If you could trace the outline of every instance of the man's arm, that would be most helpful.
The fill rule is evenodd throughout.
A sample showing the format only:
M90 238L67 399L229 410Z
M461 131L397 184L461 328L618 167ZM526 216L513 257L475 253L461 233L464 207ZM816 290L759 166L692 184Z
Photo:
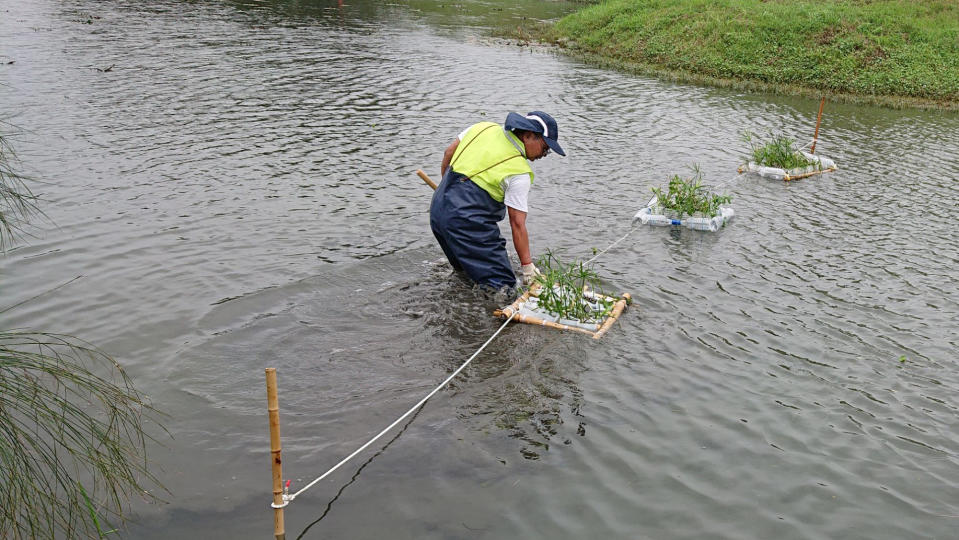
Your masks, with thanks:
M445 175L446 168L447 169L459 143L459 139L456 139L448 146L444 153L441 168L441 172L440 179Z
M513 244L522 265L526 265L533 262L530 253L528 232L526 226L526 222L527 212L517 210L511 207L507 207L510 225L512 232Z

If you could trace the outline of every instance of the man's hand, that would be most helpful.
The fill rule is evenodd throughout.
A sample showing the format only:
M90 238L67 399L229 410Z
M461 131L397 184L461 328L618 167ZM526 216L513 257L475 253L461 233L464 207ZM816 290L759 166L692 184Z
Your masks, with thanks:
M536 268L535 264L532 262L521 266L521 272L523 285L528 286L534 282L536 277L543 274Z

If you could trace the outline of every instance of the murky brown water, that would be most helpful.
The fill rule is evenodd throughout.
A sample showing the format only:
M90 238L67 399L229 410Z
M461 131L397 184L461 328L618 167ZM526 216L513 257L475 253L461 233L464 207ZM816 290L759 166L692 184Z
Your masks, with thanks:
M120 360L169 419L173 439L152 449L158 475L172 492L162 506L137 505L133 538L263 538L271 535L270 482L263 367L278 367L286 475L301 487L391 422L473 353L500 325L489 313L496 304L449 274L427 222L428 189L411 172L421 167L437 177L442 150L461 129L478 120L502 121L509 110L544 109L558 118L568 158L539 161L529 224L536 254L547 248L583 260L625 234L651 187L698 162L711 182L731 181L742 154L741 131L782 131L806 141L812 134L818 102L679 85L596 69L552 53L493 43L483 29L503 17L556 17L575 6L551 2L345 2L105 2L0 2L0 116L20 128L14 140L26 172L42 179L43 208L55 224L0 260L1 305L11 305L82 274L82 278L5 315L4 326L72 333L99 345ZM637 303L601 342L524 326L509 327L450 389L435 397L385 450L381 443L292 503L286 514L290 537L339 538L955 538L959 529L958 288L959 117L828 103L816 152L838 160L840 172L788 185L745 176L728 183L738 217L719 234L639 228L597 262L608 289L632 291Z

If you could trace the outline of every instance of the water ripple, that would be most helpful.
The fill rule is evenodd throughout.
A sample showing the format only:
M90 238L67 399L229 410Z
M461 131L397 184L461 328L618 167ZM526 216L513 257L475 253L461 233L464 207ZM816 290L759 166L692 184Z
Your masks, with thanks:
M787 184L735 173L746 154L741 132L782 132L805 144L812 136L818 102L680 85L593 68L549 51L516 47L478 37L486 20L527 16L547 18L570 6L532 1L469 7L439 3L317 2L76 2L8 5L0 26L10 63L0 66L5 92L0 110L24 129L16 148L56 226L0 260L5 306L82 277L3 316L9 325L75 333L117 355L159 407L171 414L172 449L155 455L175 496L168 509L144 509L140 537L170 537L180 525L212 534L247 535L250 509L263 495L262 367L277 366L281 374L285 452L295 483L302 485L391 421L476 350L501 324L488 314L506 300L473 289L444 263L427 226L429 192L411 172L421 167L435 177L443 149L461 129L478 120L502 121L508 111L542 109L556 115L568 158L537 161L529 225L535 254L550 248L566 257L584 259L634 228L631 217L655 187L699 164L707 182L731 193L737 218L718 234L639 227L596 262L606 288L634 293L635 304L600 342L526 326L512 326L336 499L335 510L309 532L332 537L394 537L400 520L411 537L881 538L951 537L955 529L959 402L955 228L959 197L959 119L951 115L827 103L816 152L838 161L838 172ZM288 517L288 530L304 530L338 491L327 485ZM189 509L216 499L216 514L194 516ZM219 501L220 488L230 485L234 499ZM337 489L351 480L348 471L333 480ZM85 12L102 17L85 25Z

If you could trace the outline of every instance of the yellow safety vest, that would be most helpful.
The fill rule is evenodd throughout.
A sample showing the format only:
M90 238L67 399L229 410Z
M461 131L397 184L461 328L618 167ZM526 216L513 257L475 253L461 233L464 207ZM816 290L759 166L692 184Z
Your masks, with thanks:
M454 171L468 177L498 202L504 202L504 193L502 182L506 177L522 174L529 174L532 183L533 173L528 161L512 142L510 137L519 145L523 144L516 136L505 131L500 125L490 122L482 122L471 126L453 154L450 165Z

